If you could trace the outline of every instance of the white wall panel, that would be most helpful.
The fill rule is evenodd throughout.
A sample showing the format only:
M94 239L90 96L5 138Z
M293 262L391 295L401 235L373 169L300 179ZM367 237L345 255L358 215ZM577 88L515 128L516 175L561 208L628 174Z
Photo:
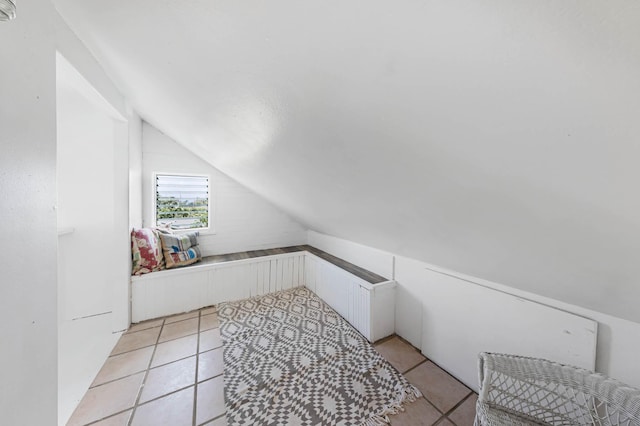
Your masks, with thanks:
M307 253L305 260L304 280L306 285L350 323L370 341L375 341L394 333L395 306L393 293L396 285L393 281L371 284L352 274L312 254ZM376 318L375 323L372 318Z
M435 344L434 360L452 371L462 371L466 368L470 387L478 380L472 377L470 363L475 363L474 352L479 349L472 344L459 346L460 342L466 342L469 327L484 326L489 327L490 321L486 321L472 309L461 311L460 306L476 299L479 307L483 302L486 310L498 310L503 306L501 301L506 294L518 300L526 300L544 307L546 313L535 313L527 309L511 311L505 317L504 321L522 325L523 317L517 317L529 311L529 317L523 318L533 329L534 336L539 323L551 326L544 318L554 318L556 327L562 327L566 321L552 314L558 311L597 322L595 370L640 388L640 365L634 361L634 354L640 353L640 324L635 323L537 295L520 291L506 286L438 268L412 259L397 256L396 261L398 288L396 307L396 332L427 353L431 353ZM508 343L520 340L533 330L523 328L521 334L511 335L503 334L497 341L495 334L486 340L496 345L502 345L503 340ZM435 276L427 268L455 276L447 278L458 285L441 285L446 276L429 282L427 276ZM545 354L550 358L556 358L569 350L566 345L557 345L555 354ZM451 322L449 316L453 312L458 312L464 320ZM517 352L527 350L526 346L514 347L502 349ZM565 326L572 335L564 335L568 338L573 338L577 335ZM442 343L449 341L448 350L443 350ZM483 296L479 298L475 291L480 291ZM464 360L459 358L465 352ZM454 288L458 293L453 296ZM440 314L439 309L446 311Z
M292 271L304 269L305 252L293 253L211 264L194 265L186 268L156 272L132 278L132 322L139 322L144 320L193 310L231 300L238 300L303 285L304 273L296 275Z
M56 57L57 113L57 143L58 227L71 231L59 236L58 244L58 310L59 330L66 335L58 344L59 363L58 386L59 423L64 424L87 389L115 343L114 332L124 331L130 323L129 312L130 243L128 206L129 202L129 134L126 119L59 53ZM64 49L75 57L86 55L73 49ZM100 324L88 334L91 327L81 323L96 324L96 320ZM83 347L90 341L94 350L88 351ZM111 329L104 328L105 321L111 322ZM73 369L68 368L70 360L75 360ZM83 352L85 356L78 357L77 352ZM137 117L130 117L134 123Z
M592 370L595 369L597 322L534 302L425 269L422 276L423 281L419 292L423 307L423 326L422 353L472 388L477 390L477 354L484 351L516 354L547 359Z
M242 299L312 283L309 287L368 339L374 341L392 334L394 327L394 296L395 282L389 281L373 285L326 261L306 252L300 252L244 260L193 266L182 269L157 272L132 278L132 314L133 322L184 312L226 301Z

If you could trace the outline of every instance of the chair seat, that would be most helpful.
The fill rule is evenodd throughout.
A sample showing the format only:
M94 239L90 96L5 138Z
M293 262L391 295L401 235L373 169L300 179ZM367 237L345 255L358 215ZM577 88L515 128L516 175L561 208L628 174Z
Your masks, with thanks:
M548 426L549 423L533 420L529 418L515 414L478 402L476 408L476 419L474 424L477 426L482 425L501 425L524 426Z

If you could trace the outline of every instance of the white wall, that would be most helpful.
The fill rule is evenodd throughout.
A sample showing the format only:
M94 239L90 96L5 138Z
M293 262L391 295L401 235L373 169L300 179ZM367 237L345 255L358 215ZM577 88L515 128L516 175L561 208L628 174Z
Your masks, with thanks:
M110 65L146 120L228 175L270 201L310 228L416 259L634 321L640 321L637 255L640 251L640 197L636 196L640 172L640 119L640 11L635 0L485 0L428 1L330 0L305 5L295 0L282 0L267 7L258 1L189 2L171 7L153 0L121 2L108 8L99 2L56 0L75 27L90 41L101 60Z
M2 151L0 158L0 232L3 237L5 250L0 258L1 283L0 288L0 363L2 370L0 385L0 411L2 424L46 425L55 423L57 408L57 356L56 251L57 240L56 225L56 188L55 181L56 159L55 56L52 15L54 11L50 2L43 0L19 2L17 19L10 22L0 22L0 57L2 61L0 68L0 144Z
M112 290L113 278L111 273L94 273L105 270L105 265L114 265L116 258L113 250L115 246L114 235L115 220L114 207L116 154L114 149L116 126L115 120L104 109L87 98L82 90L70 83L69 79L82 78L65 59L59 55L57 98L58 166L57 174L58 190L58 228L73 228L73 232L60 237L59 259L60 273L64 273L63 280L59 282L60 302L60 313L64 321L112 311L113 303Z
M129 228L138 227L142 227L142 134L142 121L138 115L134 112L129 122Z
M153 175L158 172L173 173L201 174L210 176L210 185L212 189L212 223L213 231L202 231L199 240L203 256L209 255L303 244L307 241L306 231L303 227L262 198L222 173L184 148L146 122L143 125L143 165L142 169L143 189L143 217L145 226L154 226L153 200L155 195Z
M115 344L122 330L129 326L129 302L130 250L129 227L129 203L140 205L141 120L93 56L55 11L50 18L55 23L56 47L59 53L57 110L58 128L58 225L62 228L72 228L74 232L59 236L58 299L59 303L58 356L58 424L65 424ZM130 162L133 176L132 190L130 195Z
M471 387L477 387L476 364L478 350L502 350L506 347L516 349L531 355L532 348L527 338L545 338L535 334L542 330L554 330L548 319L552 316L558 319L559 335L568 333L563 340L568 339L569 348L582 347L587 352L591 327L577 318L563 317L567 313L597 321L596 370L636 387L640 387L640 365L637 361L637 355L640 351L640 324L538 295L441 268L387 252L387 257L378 256L383 268L389 268L388 263L395 262L395 278L398 284L396 296L396 333L421 349L430 358ZM381 253L376 249L310 231L310 240L332 254L352 252L351 259L346 259L358 264L357 257L364 259L369 253ZM521 311L512 311L505 319L505 327L496 327L496 313L503 309L506 313L512 301L516 304L535 302L546 314L536 315L532 305ZM531 328L522 330L521 334L509 332L510 320L522 324L528 322ZM482 348L482 341L477 338L478 333L485 333L490 347ZM554 348L539 348L540 353ZM573 323L572 329L566 328Z
M128 141L127 126L122 116L108 104L62 55L57 54L57 138L58 228L62 230L58 243L59 368L58 373L59 424L65 424L119 337L116 332L128 328L128 283L129 275L128 264L129 250L128 227Z

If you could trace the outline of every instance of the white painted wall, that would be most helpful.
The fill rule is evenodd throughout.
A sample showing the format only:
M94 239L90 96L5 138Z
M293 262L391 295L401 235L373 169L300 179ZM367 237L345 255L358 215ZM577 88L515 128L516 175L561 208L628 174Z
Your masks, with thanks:
M54 29L51 17L54 11L50 2L43 0L19 2L17 19L10 22L0 22L0 57L2 61L0 68L0 146L2 150L0 157L0 232L3 237L5 250L0 258L0 364L2 368L0 384L0 423L10 425L46 425L55 423L57 408L57 357L56 248L57 244L56 221L56 186L55 182L56 154L55 63Z
M638 322L640 318L637 255L640 251L640 197L635 196L640 178L640 119L640 11L635 0L501 0L409 1L363 0L304 3L288 0L267 4L256 0L176 3L170 5L152 0L109 3L94 1L54 0L103 63L108 65L145 119L237 181L274 203L309 228L591 309Z
M202 174L210 176L210 184L213 194L212 206L213 212L212 223L213 229L209 231L202 231L199 240L203 256L209 255L304 244L307 239L306 230L298 223L259 196L225 175L178 144L146 122L143 125L143 160L142 175L143 217L145 226L154 226L153 202L155 195L154 174L159 172L170 173Z
M589 358L588 343L591 327L575 315L597 321L596 370L636 387L640 387L640 366L637 362L637 355L640 351L640 324L503 285L462 274L387 252L388 258L395 260L396 300L396 333L418 347L434 361L473 388L477 388L476 362L478 350L495 350L555 357L567 362L576 354L558 352L553 349L582 347L585 352L578 364ZM323 246L323 250L333 254L347 251L360 252L352 257L364 258L375 249L310 231L310 239ZM556 348L536 348L531 342L548 341L556 338L551 333L559 334L558 341L564 341ZM529 324L519 332L513 329L514 324L521 325ZM541 330L548 332L550 336L540 336ZM487 335L486 340L477 338L479 334ZM500 312L509 312L503 319ZM571 332L564 339L565 330Z
M128 281L130 273L128 269L129 244L128 233L128 179L129 173L127 125L123 118L62 55L57 55L57 142L58 227L72 232L60 234L58 244L59 380L59 424L65 424L119 337L118 332L129 326Z
M142 119L134 112L129 120L129 228L138 227L142 227L142 134Z
M59 236L59 266L58 407L58 424L65 424L115 344L122 330L129 326L129 279L130 273L129 206L130 198L140 206L141 132L141 121L89 51L56 12L50 18L56 26L56 47L60 55L61 66L58 70L58 175L59 227L73 228L73 233ZM137 169L138 191L134 182L130 196L130 150L133 158L131 170L134 177Z
M597 322L568 312L466 281L456 276L446 275L427 270L423 263L400 257L396 259L397 277L405 283L415 283L414 289L421 307L422 326L416 323L416 312L403 303L398 304L397 327L403 330L410 329L412 333L421 332L419 340L422 352L473 389L478 390L477 354L481 352L514 353L525 356L547 359L592 370L596 367L596 350Z
M99 105L90 100L80 87L74 85L73 80L82 78L66 60L59 55L57 98L58 166L57 172L58 192L58 228L73 228L74 232L59 238L59 264L61 279L59 283L60 313L62 320L70 320L87 316L112 312L114 302L112 292L114 278L105 265L114 266L117 258L113 250L116 245L114 239L115 219L114 208L116 156L115 149L116 124L114 118Z

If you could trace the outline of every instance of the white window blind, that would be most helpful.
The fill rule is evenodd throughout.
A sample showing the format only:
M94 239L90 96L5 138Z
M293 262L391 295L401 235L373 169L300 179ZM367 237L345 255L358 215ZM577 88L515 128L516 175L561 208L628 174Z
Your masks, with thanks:
M156 174L156 225L168 225L173 229L193 229L209 227L209 178L205 176L191 176Z

